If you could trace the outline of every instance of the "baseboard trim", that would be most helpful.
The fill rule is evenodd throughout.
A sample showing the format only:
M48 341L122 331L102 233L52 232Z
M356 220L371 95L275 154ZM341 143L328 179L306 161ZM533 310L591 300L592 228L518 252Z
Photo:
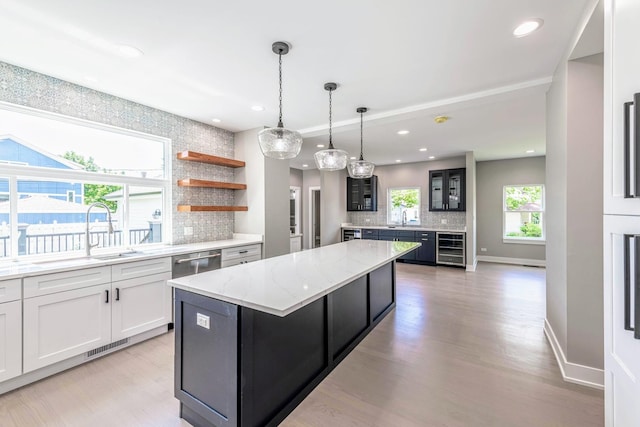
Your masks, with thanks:
M547 319L545 319L544 326L544 333L551 346L555 356L563 378L565 381L601 390L604 390L604 370L574 363L568 362L552 328Z
M475 272L477 267L478 261L478 257L474 258L473 264L467 264L466 267L466 271L469 272Z
M542 267L546 267L546 261L544 260L527 259L504 257L498 257L492 256L480 255L477 257L477 261L496 263L510 264Z

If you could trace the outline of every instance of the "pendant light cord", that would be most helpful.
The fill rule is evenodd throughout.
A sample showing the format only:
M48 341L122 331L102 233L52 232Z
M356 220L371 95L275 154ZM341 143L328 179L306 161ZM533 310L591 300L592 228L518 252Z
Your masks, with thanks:
M334 149L332 142L332 90L329 90L329 149Z
M278 54L279 58L279 116L278 127L282 128L284 127L282 121L282 50L280 50Z
M361 146L360 159L358 160L362 161L364 160L363 155L363 114L361 111L361 121L360 125L361 141Z

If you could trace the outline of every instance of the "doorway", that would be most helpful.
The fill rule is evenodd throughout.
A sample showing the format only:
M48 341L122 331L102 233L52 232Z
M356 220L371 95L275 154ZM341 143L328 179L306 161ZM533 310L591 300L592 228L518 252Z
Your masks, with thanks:
M320 233L321 229L321 220L320 216L321 206L321 192L320 187L310 187L309 190L309 230L310 230L309 237L309 249L320 247L321 243Z

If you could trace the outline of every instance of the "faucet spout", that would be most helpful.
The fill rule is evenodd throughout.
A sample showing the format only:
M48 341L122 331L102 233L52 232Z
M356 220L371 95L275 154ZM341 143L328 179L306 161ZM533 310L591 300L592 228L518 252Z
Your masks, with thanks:
M112 235L114 231L113 227L112 222L111 212L109 208L105 203L99 202L95 202L88 207L86 214L85 244L85 248L86 256L89 257L91 256L91 248L97 246L99 243L92 244L90 234L90 212L92 208L97 206L102 207L107 210L108 224L108 233Z
M402 214L402 226L405 226L406 224L407 219L407 215L406 211L403 211Z

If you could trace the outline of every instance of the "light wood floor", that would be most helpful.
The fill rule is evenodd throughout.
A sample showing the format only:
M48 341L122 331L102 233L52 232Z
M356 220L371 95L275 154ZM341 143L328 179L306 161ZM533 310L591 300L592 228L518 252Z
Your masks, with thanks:
M545 290L543 269L480 263L477 273L466 273L462 270L398 264L398 306L307 398L285 421L281 426L448 426L570 426L583 427L603 425L603 392L564 382L543 332ZM0 396L0 426L189 426L178 418L178 403L173 397L173 334L167 334L7 394Z

